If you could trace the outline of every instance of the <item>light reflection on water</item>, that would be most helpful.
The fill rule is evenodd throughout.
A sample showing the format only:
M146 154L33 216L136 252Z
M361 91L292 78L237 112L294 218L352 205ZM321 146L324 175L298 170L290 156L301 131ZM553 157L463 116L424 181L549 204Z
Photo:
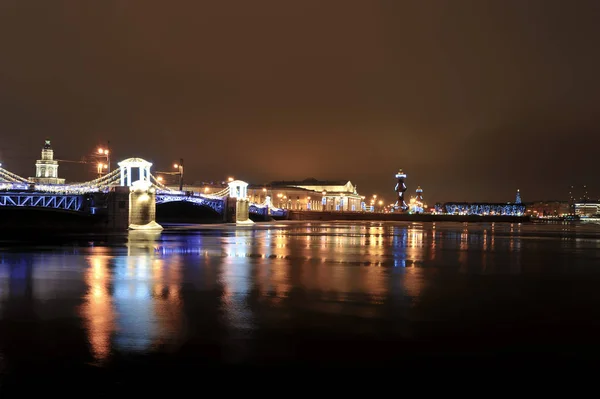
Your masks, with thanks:
M232 359L251 347L239 348L239 340L250 340L263 330L303 328L334 328L340 317L387 322L398 335L417 334L412 320L434 317L447 295L458 295L461 276L495 276L550 272L573 273L597 268L600 251L600 232L597 226L544 226L513 224L407 223L291 223L238 228L224 227L197 231L129 232L125 245L97 242L93 245L5 248L0 252L0 321L30 317L35 323L62 318L81 321L92 358L99 363L106 362L115 353L142 353L173 351L202 334L213 334L228 347ZM374 334L376 326L355 324L356 331Z

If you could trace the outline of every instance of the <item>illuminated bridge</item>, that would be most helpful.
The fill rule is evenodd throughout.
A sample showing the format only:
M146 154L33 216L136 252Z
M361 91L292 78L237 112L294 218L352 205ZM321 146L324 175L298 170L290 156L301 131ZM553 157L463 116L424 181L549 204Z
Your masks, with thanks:
M97 179L88 182L68 184L40 184L17 175L5 169L0 166L0 207L23 208L44 208L75 212L85 212L93 214L106 207L105 196L118 187L128 187L132 189L138 183L143 183L155 196L157 204L178 202L207 207L221 215L226 213L229 199L243 200L247 199L247 183L240 181L230 182L228 188L213 194L204 194L173 190L160 183L150 171L152 164L140 158L130 158L118 163L119 167L111 172ZM247 203L247 209L248 213L265 216L284 217L287 211L272 206L268 196L263 204Z

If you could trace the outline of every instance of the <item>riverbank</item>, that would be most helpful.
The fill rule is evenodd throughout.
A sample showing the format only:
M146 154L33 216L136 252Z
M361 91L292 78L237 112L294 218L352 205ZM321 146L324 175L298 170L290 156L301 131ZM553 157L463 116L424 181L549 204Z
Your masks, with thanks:
M288 215L288 220L317 221L331 221L335 220L354 221L404 221L427 222L441 222L445 221L458 222L494 222L525 223L531 221L529 216L496 216L488 215L484 216L476 215L446 215L424 214L386 213L355 212L311 211L295 211L291 210Z

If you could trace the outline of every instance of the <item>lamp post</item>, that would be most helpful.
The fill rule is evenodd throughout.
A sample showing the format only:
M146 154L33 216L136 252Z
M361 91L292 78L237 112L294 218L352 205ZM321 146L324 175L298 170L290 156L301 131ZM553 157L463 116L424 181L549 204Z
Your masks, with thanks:
M98 178L102 177L104 169L107 169L109 164L99 163L98 162L97 167Z
M106 160L106 165L107 173L111 172L110 171L110 152L108 148L99 147L97 151L97 155L102 158L105 158Z
M180 162L173 165L175 169L179 170L178 171L179 177L179 191L182 191L183 187L183 179L184 167L184 163L183 158L180 158Z

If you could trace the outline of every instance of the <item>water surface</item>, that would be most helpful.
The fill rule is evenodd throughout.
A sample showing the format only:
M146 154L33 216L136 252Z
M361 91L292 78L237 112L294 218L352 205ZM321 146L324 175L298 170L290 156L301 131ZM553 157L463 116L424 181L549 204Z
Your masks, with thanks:
M105 387L159 375L177 374L204 366L385 367L407 367L417 364L449 365L476 358L488 365L517 361L561 365L567 361L596 362L600 329L600 226L591 224L504 224L340 222L326 223L268 223L247 227L223 226L177 227L158 233L138 232L109 236L57 236L38 240L0 241L0 369L6 386L35 377L56 380L63 372L89 382L100 379Z

